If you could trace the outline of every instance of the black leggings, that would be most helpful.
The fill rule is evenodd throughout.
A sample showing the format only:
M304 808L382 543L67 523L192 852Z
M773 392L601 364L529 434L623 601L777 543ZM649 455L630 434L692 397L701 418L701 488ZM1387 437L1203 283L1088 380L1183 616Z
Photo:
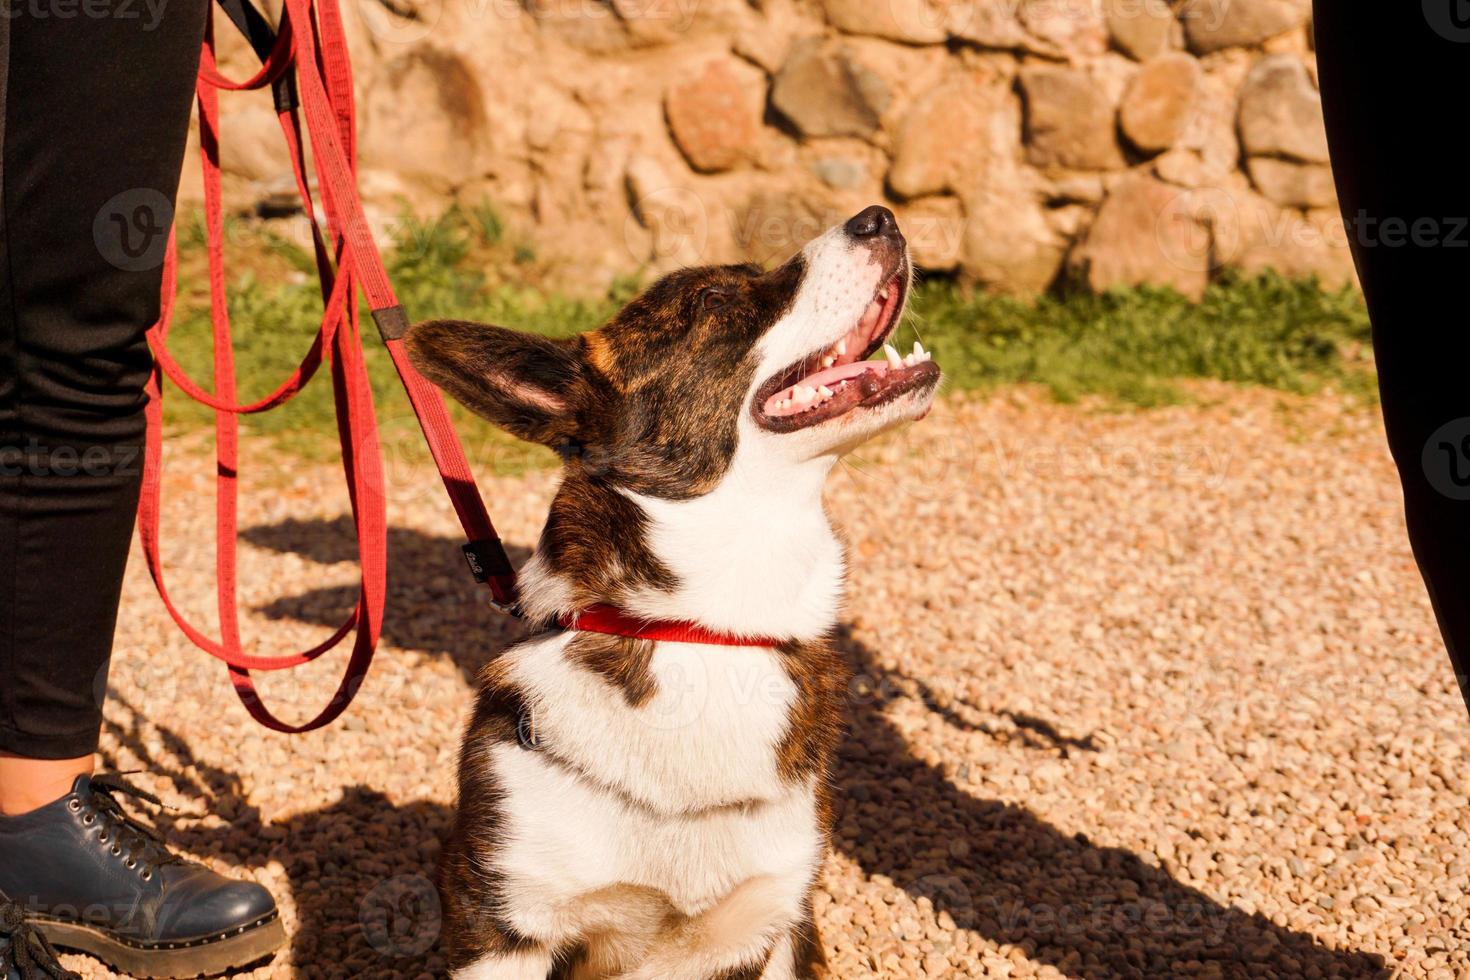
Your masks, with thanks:
M47 0L0 0L0 750L37 759L85 756L96 748L121 582L129 546L140 483L146 378L151 364L143 333L158 317L162 254L184 152L192 93L209 0L107 0L65 4Z
M1464 0L1434 0L1371 4L1349 0L1317 0L1315 16L1317 52L1330 148L1341 203L1373 325L1373 338L1389 444L1401 477L1409 535L1467 706L1470 663L1470 329L1466 313L1470 271L1470 169L1465 136L1465 83L1470 77L1470 19L1463 17Z

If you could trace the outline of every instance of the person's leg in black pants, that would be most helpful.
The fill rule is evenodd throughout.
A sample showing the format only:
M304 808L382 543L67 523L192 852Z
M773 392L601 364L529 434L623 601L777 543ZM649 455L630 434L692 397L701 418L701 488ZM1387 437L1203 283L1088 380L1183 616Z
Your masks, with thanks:
M89 759L97 744L105 675L141 476L144 390L151 363L143 331L158 317L163 235L136 225L166 224L182 162L205 0L176 1L155 29L117 18L34 19L22 3L8 24L9 40L0 189L0 540L0 751L43 760ZM12 811L13 789L0 786L0 806Z
M1470 2L1451 0L1381 4L1318 0L1315 15L1316 47L1330 148L1343 213L1373 325L1373 338L1389 444L1400 471L1410 538L1463 694L1470 705L1470 381L1470 325L1467 321L1467 289L1470 285L1470 153L1465 136L1465 82L1470 79Z
M273 901L258 885L230 881L174 857L129 821L111 800L121 789L91 777L118 603L140 486L146 381L151 364L144 332L159 316L162 261L184 150L208 0L170 0L164 5L97 1L67 4L7 0L0 16L0 894L25 907L40 929L66 945L89 949L128 973L194 975L256 959L281 939ZM239 930L247 941L230 945L219 936ZM165 948L187 942L185 957Z

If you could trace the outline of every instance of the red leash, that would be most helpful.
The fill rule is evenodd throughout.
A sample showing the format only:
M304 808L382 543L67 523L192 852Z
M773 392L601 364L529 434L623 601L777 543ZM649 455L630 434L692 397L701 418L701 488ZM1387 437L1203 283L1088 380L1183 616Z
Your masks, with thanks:
M306 732L328 724L347 708L367 674L380 633L386 594L386 519L382 461L371 390L363 362L357 296L360 289L386 342L466 536L465 552L477 580L487 585L498 609L515 610L515 575L483 504L439 392L410 365L400 340L408 322L389 282L355 189L355 117L350 68L337 0L287 0L278 35L248 3L232 0L221 3L263 59L260 71L244 81L229 80L217 71L212 23L207 29L197 83L215 357L213 395L189 378L168 352L167 341L176 292L178 255L171 239L165 266L161 317L148 334L156 365L149 385L148 432L139 520L145 559L168 611L194 644L227 664L236 693L255 720L279 732ZM342 452L362 571L357 607L329 638L307 651L283 656L255 656L244 653L237 610L237 473L238 415L265 411L290 401L315 374L328 350ZM325 309L319 330L296 370L266 397L248 405L237 404L232 338L226 301L219 157L219 91L257 89L270 85L306 215L311 224ZM167 593L159 552L161 466L162 376L166 375L186 393L216 411L216 566L220 635L213 639L184 618ZM337 691L318 715L299 726L281 722L263 705L250 672L288 669L314 660L337 646L354 633L352 652ZM324 237L308 189L301 112L315 162L329 236Z
M147 438L138 524L146 562L168 612L195 645L227 664L237 696L256 721L279 732L302 733L328 725L348 707L368 673L380 634L385 606L387 557L384 476L372 394L364 362L357 299L361 290L397 370L468 542L463 549L475 579L489 588L495 608L518 615L515 573L491 522L439 392L412 367L401 342L409 321L390 284L356 190L355 113L350 64L337 0L286 0L278 33L246 0L220 0L220 5L253 46L263 67L244 81L231 80L218 72L212 22L207 26L197 83L214 350L213 393L188 377L166 347L177 287L177 251L171 236L165 262L161 316L147 336L156 362L148 387ZM328 351L340 441L362 572L356 608L331 636L311 649L289 655L257 656L244 652L237 607L238 416L278 408L299 393L318 371ZM224 261L219 145L219 91L258 90L270 85L305 214L311 226L324 310L318 330L297 368L268 396L248 404L238 404ZM220 638L212 638L185 619L167 592L160 557L161 429L164 374L186 394L214 410L217 460L216 569ZM355 639L341 682L328 704L311 720L296 726L280 721L263 704L250 672L291 669L314 660L337 647L351 633ZM776 646L781 641L720 634L693 623L641 621L609 606L595 606L561 622L564 628L651 639L733 646ZM310 194L304 147L310 141L327 229L325 237Z

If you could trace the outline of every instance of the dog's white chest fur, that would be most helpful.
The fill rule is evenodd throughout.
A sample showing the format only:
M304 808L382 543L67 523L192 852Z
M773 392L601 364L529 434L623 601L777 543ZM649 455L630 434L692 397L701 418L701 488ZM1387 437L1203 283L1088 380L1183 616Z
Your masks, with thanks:
M639 611L651 616L688 618L742 635L819 636L832 626L841 600L845 565L842 549L820 504L826 467L812 467L802 470L771 466L756 453L738 455L720 486L702 497L686 501L669 501L629 494L647 517L649 544L680 581L682 587L664 592L648 591L634 598ZM752 431L746 434L747 443L756 441Z
M698 915L747 879L766 875L788 883L794 910L812 877L823 848L813 785L784 783L778 770L778 750L797 690L772 650L659 643L650 666L657 692L636 707L601 677L564 657L567 634L556 634L510 650L509 676L527 695L541 749L533 751L502 742L483 760L504 792L501 825L493 829L500 845L484 853L501 879L511 921L527 934L549 941L563 932L580 898L618 884L644 887L663 894L683 915Z

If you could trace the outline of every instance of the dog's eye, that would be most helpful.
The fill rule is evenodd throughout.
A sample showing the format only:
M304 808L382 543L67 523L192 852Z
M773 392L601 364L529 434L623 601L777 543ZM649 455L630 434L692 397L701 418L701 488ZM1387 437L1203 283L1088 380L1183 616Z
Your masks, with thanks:
M699 305L702 312L708 312L720 309L727 305L730 301L731 297L727 291L714 287L708 287L701 292L699 298Z

